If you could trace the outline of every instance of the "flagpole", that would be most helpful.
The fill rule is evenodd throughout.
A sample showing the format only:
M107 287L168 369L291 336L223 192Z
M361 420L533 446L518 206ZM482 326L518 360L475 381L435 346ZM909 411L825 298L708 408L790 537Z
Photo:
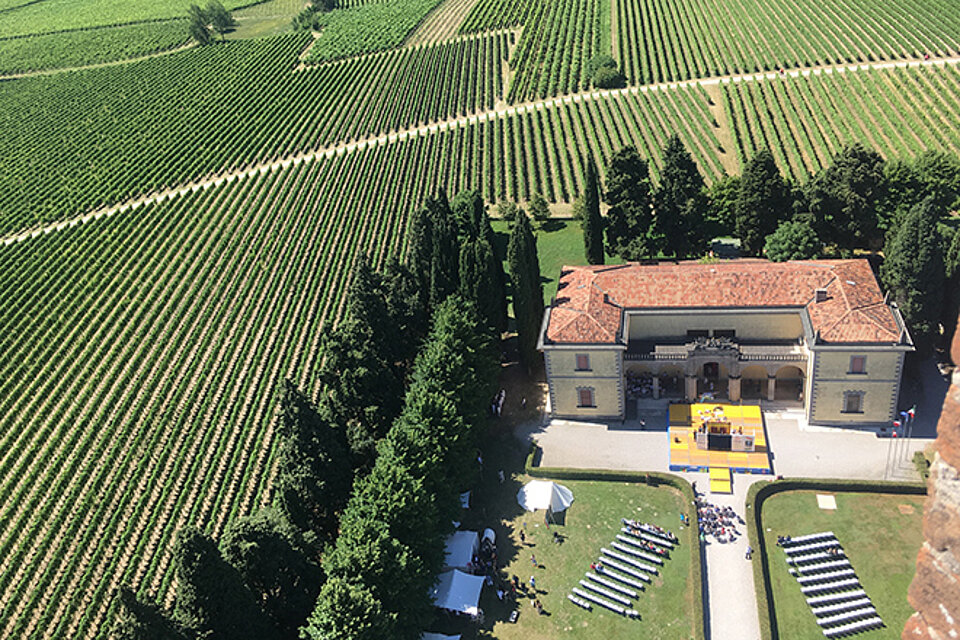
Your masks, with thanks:
M890 459L893 442L892 441L892 435L891 439L888 443L888 453L886 463L885 462L884 480L888 480L888 474L890 463ZM895 434L895 430L893 433Z

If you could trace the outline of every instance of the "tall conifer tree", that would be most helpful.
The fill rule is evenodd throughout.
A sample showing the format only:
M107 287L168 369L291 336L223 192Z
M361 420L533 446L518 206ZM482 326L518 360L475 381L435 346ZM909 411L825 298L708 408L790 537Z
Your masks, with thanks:
M600 200L597 170L592 155L586 159L584 174L584 193L583 197L584 213L582 224L586 258L588 263L592 265L604 264L603 221L600 214Z
M606 200L610 208L608 212L606 228L607 242L610 252L628 260L635 261L655 255L654 244L651 239L653 218L648 165L633 146L627 146L615 153L611 158L608 166Z
M746 163L740 180L735 212L735 227L744 254L755 256L760 255L766 238L777 230L780 222L789 219L792 213L792 202L789 189L783 179L771 153L764 148Z
M511 233L508 246L508 260L513 290L513 305L517 328L520 360L528 371L534 371L539 360L536 347L544 310L543 296L536 242L528 217L521 210Z

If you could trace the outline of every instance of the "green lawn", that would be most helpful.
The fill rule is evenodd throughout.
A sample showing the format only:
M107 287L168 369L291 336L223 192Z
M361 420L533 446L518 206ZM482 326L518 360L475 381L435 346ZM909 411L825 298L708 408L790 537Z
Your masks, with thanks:
M561 267L565 265L581 265L586 264L582 233L580 223L571 219L553 218L547 222L544 228L536 231L537 243L544 293L544 301L548 304L556 292ZM506 247L509 231L507 223L501 220L493 220L492 225L497 236L502 255L506 255ZM620 258L607 256L607 264L619 264L623 262Z
M833 531L843 546L865 590L887 628L857 635L864 640L891 639L899 638L905 622L913 612L906 600L907 591L914 574L916 555L922 543L921 525L924 496L885 495L858 493L836 493L837 511L819 510L814 491L794 491L775 495L763 502L762 520L769 560L774 603L780 638L792 640L820 640L824 637L800 591L800 586L789 573L784 554L776 545L777 534L797 536L822 531Z
M560 637L587 640L609 640L613 638L686 639L693 637L694 611L690 553L695 547L691 530L679 528L679 514L684 505L683 496L675 489L616 482L561 481L574 492L575 500L561 523L545 527L543 512L525 513L516 502L516 492L531 478L510 471L518 469L523 455L514 439L507 436L484 452L485 475L474 497L473 507L464 515L464 528L474 529L493 528L497 535L497 552L505 579L516 574L526 586L532 574L536 576L538 593L546 614L538 616L527 598L520 596L516 606L520 612L516 625L507 621L512 605L498 601L494 590L485 586L480 605L486 620L480 628L471 623L448 620L439 615L433 630L463 634L464 639L493 637L504 640L546 640ZM677 533L682 542L665 563L661 573L633 602L642 619L630 620L597 606L587 612L567 600L567 596L589 570L589 565L600 556L600 548L611 544L619 530L622 516L656 523ZM505 468L508 480L501 485L497 479L497 469ZM519 532L526 523L527 546L520 546ZM558 531L566 541L558 545L552 541L552 531ZM539 566L534 570L530 556L534 553Z

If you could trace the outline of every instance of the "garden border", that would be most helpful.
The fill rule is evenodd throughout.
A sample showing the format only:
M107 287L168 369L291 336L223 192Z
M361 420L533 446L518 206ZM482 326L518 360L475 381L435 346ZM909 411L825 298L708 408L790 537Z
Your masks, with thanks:
M525 461L524 472L531 477L559 479L627 482L645 484L655 487L661 484L668 485L678 490L692 507L695 501L695 496L692 486L684 479L673 474L658 472L638 472L598 469L579 469L559 467L540 467L539 463L543 452L534 441ZM695 633L694 640L705 640L705 622L703 592L703 555L704 551L698 536L690 535L696 546L696 552L691 554L691 571L694 593L694 617Z
M752 564L754 579L761 640L780 640L774 608L768 559L763 537L759 535L762 528L762 507L766 499L774 495L788 491L807 490L820 490L841 493L869 493L903 495L927 495L927 484L880 481L832 479L787 478L782 480L760 481L749 487L746 499L746 508L750 513L746 519L749 544L757 551L760 561Z

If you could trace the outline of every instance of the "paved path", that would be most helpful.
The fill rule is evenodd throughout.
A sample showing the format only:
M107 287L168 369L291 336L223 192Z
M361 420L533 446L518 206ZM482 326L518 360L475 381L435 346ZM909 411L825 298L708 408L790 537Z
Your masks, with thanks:
M61 221L48 223L32 229L20 231L0 238L0 244L8 245L95 220L108 217L177 196L219 185L226 180L247 178L256 175L280 170L303 162L359 150L443 130L457 129L480 121L572 103L603 98L618 94L642 93L695 85L710 86L732 81L736 82L772 80L782 76L793 77L912 66L939 66L960 64L960 56L926 60L908 59L902 60L793 69L782 74L774 72L739 74L647 85L607 91L592 91L509 106L502 106L466 117L454 118L352 142L345 142L311 151L289 155L277 161L260 163L245 169L237 169L206 176L173 188L142 195L124 202L81 214Z

